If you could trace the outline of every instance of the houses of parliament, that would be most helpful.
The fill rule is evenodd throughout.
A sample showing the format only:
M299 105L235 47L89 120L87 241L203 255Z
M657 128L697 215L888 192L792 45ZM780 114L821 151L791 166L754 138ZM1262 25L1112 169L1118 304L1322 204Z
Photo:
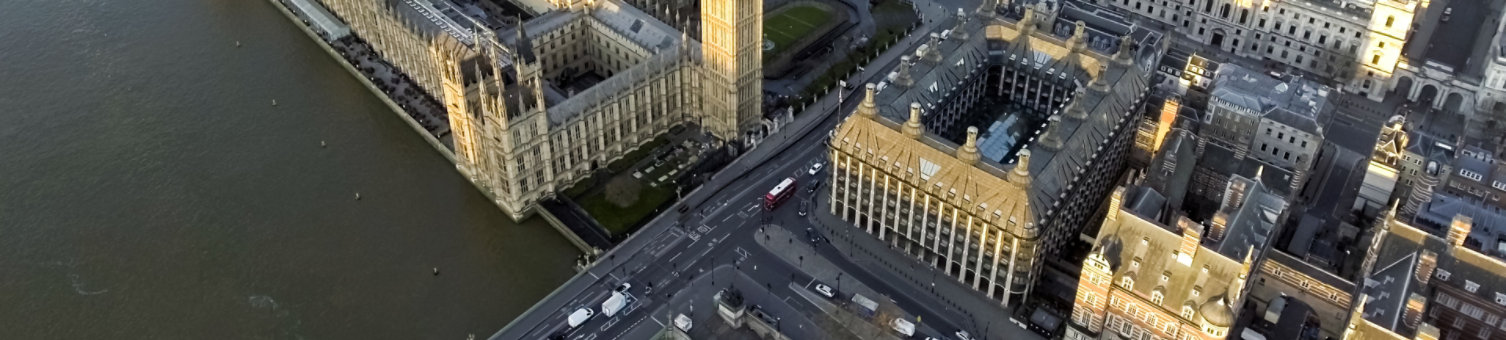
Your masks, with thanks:
M726 143L747 143L763 134L765 121L761 104L762 0L703 0L700 16L700 41L644 10L619 0L560 0L536 4L524 3L521 11L533 15L526 20L499 15L495 3L480 1L465 6L418 0L322 0L326 7L343 20L381 56L408 75L422 89L445 105L451 131L448 137L459 170L514 219L527 218L537 206L537 202L589 176L594 171L682 123L693 122Z

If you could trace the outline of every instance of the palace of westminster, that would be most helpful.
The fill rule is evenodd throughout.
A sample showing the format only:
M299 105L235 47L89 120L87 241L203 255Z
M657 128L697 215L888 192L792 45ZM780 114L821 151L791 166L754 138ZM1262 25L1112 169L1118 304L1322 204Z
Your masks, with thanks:
M748 142L766 133L762 102L762 1L709 2L701 10L701 42L631 5L615 0L572 0L549 4L553 9L527 20L481 19L425 1L324 0L325 5L390 62L410 75L421 88L444 103L450 123L450 136L458 169L515 219L526 218L540 201L682 123L695 121L715 136L729 142ZM493 29L511 25L507 33Z

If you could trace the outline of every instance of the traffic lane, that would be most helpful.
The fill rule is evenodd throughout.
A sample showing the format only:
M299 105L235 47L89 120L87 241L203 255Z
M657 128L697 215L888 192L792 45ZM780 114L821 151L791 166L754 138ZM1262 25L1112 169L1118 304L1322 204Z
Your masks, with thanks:
M898 290L872 275L863 267L859 267L846 259L837 249L826 242L818 241L813 242L808 238L802 238L801 242L806 242L816 248L818 255L825 257L851 278L890 298L898 306L908 313L922 317L920 324L922 334L931 333L949 334L957 330L965 329L959 323L952 322L960 316L951 316L939 313L928 308L936 303L920 303L926 299L906 295L895 297L903 290ZM782 221L793 221L793 223L780 223L793 233L799 235L803 229L809 227L811 231L817 231L808 220L798 216L783 216ZM821 237L830 237L822 233ZM860 273L866 275L854 275L854 273Z
M897 287L889 281L879 278L864 267L853 262L846 256L834 247L830 246L818 247L819 252L856 279L863 282L876 291L885 292L895 303L908 312L919 315L924 319L938 320L936 328L953 331L966 329L953 320L963 320L958 313L933 309L932 307L940 304L926 297L918 297L911 295L906 287ZM977 330L969 333L978 334Z

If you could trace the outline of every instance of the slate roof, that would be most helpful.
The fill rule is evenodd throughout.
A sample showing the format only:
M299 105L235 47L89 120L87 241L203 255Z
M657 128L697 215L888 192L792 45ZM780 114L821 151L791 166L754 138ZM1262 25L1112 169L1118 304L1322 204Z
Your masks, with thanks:
M475 42L472 32L475 28L475 23L458 8L448 1L418 0L385 0L404 21L411 23L425 35L431 37L442 34L448 35L458 40L468 46L473 46Z
M1438 235L1444 234L1455 216L1460 215L1471 217L1473 221L1470 237L1480 241L1489 248L1494 248L1498 239L1506 239L1506 213L1492 207L1486 207L1483 203L1436 191L1429 202L1416 213L1416 223Z
M1029 172L1033 178L1029 189L1031 210L1036 218L1044 218L1063 194L1069 182L1090 166L1099 146L1121 125L1128 122L1129 115L1136 112L1135 105L1147 90L1154 63L1159 57L1159 50L1153 45L1131 50L1127 57L1135 63L1125 66L1117 64L1114 57L1089 48L1074 52L1068 47L1068 41L1037 30L1024 34L1018 23L984 14L972 17L966 27L980 27L964 41L947 40L941 44L941 63L933 65L919 59L911 74L915 85L909 88L887 88L875 95L875 102L883 121L895 126L908 119L908 107L912 101L931 108L938 98L948 98L952 85L985 66L982 51L986 50L986 62L1022 69L1079 83L1082 88L1102 71L1108 92L1084 91L1070 101L1087 112L1088 119L1061 119L1056 128L1062 133L1063 145L1059 151L1026 146L1032 153ZM926 137L930 144L951 145L937 138ZM988 163L1014 163L1012 159L988 159ZM933 80L938 88L932 92L930 86Z
M1472 293L1484 301L1495 301L1496 295L1506 293L1506 264L1472 249L1447 244L1444 239L1401 222L1385 221L1378 241L1370 251L1374 253L1373 268L1365 280L1362 292L1368 300L1363 307L1361 317L1375 328L1390 331L1408 339L1417 332L1420 325L1408 325L1401 320L1408 298L1415 294L1432 301L1430 285L1447 285L1469 293L1469 286L1476 285ZM1429 274L1423 258L1436 255L1436 268Z
M1281 215L1288 208L1284 198L1274 193L1260 181L1242 176L1234 176L1225 191L1224 200L1215 218L1225 218L1227 222L1223 240L1206 238L1204 244L1227 257L1241 260L1252 250L1263 251L1269 240L1275 225ZM1234 197L1240 197L1243 201L1235 201Z
M1112 289L1131 292L1149 303L1154 292L1159 292L1163 297L1160 307L1170 315L1180 316L1183 306L1192 307L1194 314L1188 321L1196 322L1206 317L1212 319L1229 317L1234 311L1216 301L1237 294L1242 287L1239 277L1245 274L1241 258L1235 259L1207 248L1201 248L1192 256L1188 264L1179 263L1177 253L1183 241L1181 223L1174 225L1160 224L1127 208L1141 205L1133 195L1121 210L1117 207L1108 213L1116 215L1106 219L1098 235L1094 251L1102 254L1109 263L1115 264L1112 269ZM1127 276L1133 281L1127 290L1123 284ZM1182 218L1183 223L1195 223Z
M955 206L974 212L979 221L1008 232L1016 237L1034 239L1037 234L1023 189L1030 184L1006 180L1007 172L999 164L985 160L970 164L957 157L958 146L930 134L923 134L914 138L900 131L900 125L875 113L872 118L861 112L870 102L865 100L858 112L849 116L835 129L830 148L856 156L871 167L907 182L920 190L925 190Z
M986 54L987 38L982 32L987 20L972 19L965 22L962 31L971 32L966 39L948 38L935 45L928 45L927 49L939 48L941 58L939 62L932 62L912 52L912 64L908 69L909 76L913 81L911 86L902 86L891 83L879 90L875 99L881 115L895 121L904 121L908 119L910 103L922 103L926 108L923 114L928 114L940 103L951 98L965 81L974 80L987 66Z
M1322 124L1326 122L1332 109L1326 101L1330 88L1299 77L1290 76L1286 79L1279 79L1233 64L1222 64L1218 70L1213 85L1212 96L1232 105L1252 110L1264 117L1315 135L1322 135Z

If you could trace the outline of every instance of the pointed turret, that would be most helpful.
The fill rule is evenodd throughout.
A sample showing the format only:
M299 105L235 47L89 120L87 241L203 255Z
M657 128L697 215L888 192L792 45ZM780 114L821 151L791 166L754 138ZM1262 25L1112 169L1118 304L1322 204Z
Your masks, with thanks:
M527 84L533 106L526 109L533 109L544 110L547 105L543 89L542 69L535 54L531 41L525 29L525 25L520 18L517 28L517 60L514 66L518 74L518 84Z
M909 119L903 126L902 130L905 135L913 139L920 139L925 133L925 128L921 121L922 111L922 107L920 103L912 102L910 106L910 112Z
M534 64L537 60L531 41L525 29L526 24L518 17L517 34L517 38L516 45L518 57L521 63Z
M971 165L976 164L979 158L979 153L977 147L977 143L978 129L972 125L967 128L967 135L965 143L957 149L957 158L966 164Z

